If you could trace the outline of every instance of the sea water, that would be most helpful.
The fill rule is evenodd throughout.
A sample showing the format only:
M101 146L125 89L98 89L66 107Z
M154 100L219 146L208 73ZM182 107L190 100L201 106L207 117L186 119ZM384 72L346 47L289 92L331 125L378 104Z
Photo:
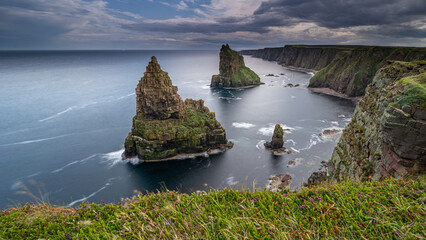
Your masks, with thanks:
M122 198L131 197L136 191L143 192L170 189L188 193L199 190L220 189L227 187L240 188L267 187L270 176L287 172L293 177L292 188L298 188L315 171L321 167L321 162L329 160L339 136L322 136L323 129L342 129L349 123L355 105L352 101L311 92L306 86L313 74L286 69L274 62L244 56L246 65L256 72L265 84L254 88L239 90L222 90L209 88L211 76L218 73L220 54L216 51L2 51L0 58L0 209L40 200L64 206L76 206L85 200L92 202L119 202ZM131 129L132 118L135 114L135 88L153 54L157 58L163 70L167 71L182 98L204 99L206 106L216 113L216 118L226 130L228 139L235 143L233 148L220 155L157 163L138 163L137 159L121 160L124 140ZM286 148L295 152L276 157L262 145L271 140L275 123L281 124L285 130L284 140ZM300 84L300 87L285 87L287 83ZM297 164L287 165L290 160L298 158Z

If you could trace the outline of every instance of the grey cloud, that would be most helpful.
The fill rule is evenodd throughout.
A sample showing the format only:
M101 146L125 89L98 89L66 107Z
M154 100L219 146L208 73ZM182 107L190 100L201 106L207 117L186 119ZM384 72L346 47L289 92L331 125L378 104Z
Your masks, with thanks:
M259 8L255 11L254 15L267 15L277 13L286 18L296 18L302 21L309 21L314 22L321 26L329 28L335 28L359 26L391 24L407 22L421 18L425 19L426 5L424 0L351 0L347 1L331 0L312 0L308 1L292 0L270 0L272 1L263 2Z

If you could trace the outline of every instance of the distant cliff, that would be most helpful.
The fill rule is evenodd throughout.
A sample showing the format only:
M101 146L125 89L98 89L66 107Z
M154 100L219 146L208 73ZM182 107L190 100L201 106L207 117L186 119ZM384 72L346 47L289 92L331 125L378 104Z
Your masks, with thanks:
M147 69L136 88L136 115L133 119L132 130L127 137L125 141L125 150L123 154L123 158L129 158L137 156L141 161L159 161L177 159L207 154L216 154L232 147L233 143L227 141L225 130L216 119L214 112L210 112L208 108L204 106L204 100L197 100L187 99L183 101L177 92L178 88L173 85L168 73L162 70L154 55L146 68Z
M309 87L318 88L330 88L349 97L361 96L365 94L366 87L371 83L376 72L385 65L388 60L410 61L417 60L426 60L426 48L394 47L358 47L337 58L331 63L317 73L310 79Z
M329 173L335 180L356 179L366 179L370 177L377 180L390 176L399 177L412 173L426 171L426 61L408 62L397 62L389 62L376 73L371 85L367 87L365 96L361 98L355 110L352 120L343 133L329 163ZM373 71L374 65L369 71Z
M230 48L228 44L221 46L220 54L219 73L220 74L212 76L211 85L209 85L213 88L240 88L251 87L263 84L260 80L259 76L246 66L245 65L243 56L240 55L235 51Z
M387 60L413 61L414 60L426 60L426 48L402 47L380 47L358 46L344 46L288 45L281 48L268 48L257 50L251 50L241 51L242 54L247 54L267 60L275 61L287 67L304 70L318 71L310 81L309 87L316 88L329 88L334 90L349 97L355 97L364 95L366 86L371 82L377 70L384 66Z

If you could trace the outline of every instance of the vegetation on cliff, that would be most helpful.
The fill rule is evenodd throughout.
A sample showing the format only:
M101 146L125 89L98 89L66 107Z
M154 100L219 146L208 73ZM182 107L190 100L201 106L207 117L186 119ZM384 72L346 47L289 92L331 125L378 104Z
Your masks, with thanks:
M409 61L420 60L426 60L426 48L406 47L389 47L367 46L346 46L342 45L328 46L315 45L311 46L307 45L287 45L282 48L267 48L258 50L242 51L242 53L251 54L255 57L259 57L265 59L275 61L285 66L300 69L318 71L310 80L309 87L316 88L329 88L348 97L353 97L364 96L366 88L372 81L377 70L386 65L387 60Z
M333 185L326 184L297 191L286 191L273 192L266 190L234 190L228 189L186 194L170 191L137 195L119 204L92 204L84 203L76 208L61 208L47 204L25 205L0 211L0 239L186 239L308 239L365 239L421 239L426 237L426 228L424 222L426 210L425 178L412 180L390 179L379 182L372 181L362 182L351 181Z
M372 83L367 89L366 95L362 97L355 110L352 120L345 129L334 151L329 164L329 172L335 180L354 179L364 180L370 177L377 180L391 176L398 177L425 171L426 165L426 95L425 87L426 79L426 61L402 62L395 61L388 64L377 72Z
M220 152L232 147L232 143L227 141L225 130L216 119L214 112L210 112L208 108L204 106L204 100L197 100L187 99L183 102L177 91L177 87L173 86L167 72L162 71L155 57L150 62L144 75L141 79L136 89L137 106L136 115L133 119L132 129L125 141L125 151L123 155L124 158L138 156L140 160L145 161L166 160L184 157L182 154L190 154L206 152L212 154Z
M252 71L252 70L245 66L244 58L235 51L230 48L228 44L222 46L220 52L219 75L214 75L213 74L210 87L215 88L241 88L255 86L262 84L258 75Z

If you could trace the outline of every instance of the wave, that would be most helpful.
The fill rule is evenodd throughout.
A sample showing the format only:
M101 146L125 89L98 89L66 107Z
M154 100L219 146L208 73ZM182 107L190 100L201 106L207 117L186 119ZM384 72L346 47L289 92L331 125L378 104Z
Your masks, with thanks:
M137 157L124 160L122 160L122 154L124 151L124 149L120 149L120 150L104 154L101 154L101 158L102 158L105 160L102 162L107 163L107 164L110 168L120 163L130 163L134 165L136 165L140 163L139 159Z
M83 163L99 155L100 154L94 154L90 156L80 160L77 160L67 164L64 166L58 169L52 171L51 173L57 173L72 165L79 163Z
M259 129L257 133L266 136L272 136L275 128L275 124L269 124L268 127L263 127ZM289 133L294 130L303 128L301 127L290 127L284 124L280 124L280 125L284 130L284 132Z
M110 178L106 184L96 191L90 194L89 196L85 197L82 198L74 201L68 204L67 207L71 207L76 204L80 202L82 202L94 196L101 191L105 189L109 186L110 186L113 180L117 178Z
M292 143L293 146L297 145L296 144L296 142L292 139L288 139L284 142L287 143Z
M343 114L337 116L340 118L344 118L347 117Z
M124 95L117 98L104 100L92 101L89 102L81 105L76 105L69 107L66 109L62 111L52 115L43 119L39 120L39 122L42 122L50 120L58 117L64 114L73 110L82 109L83 109L89 106L101 103L107 103L121 100L131 96L135 95L135 93L129 93L131 94Z
M204 85L206 86L202 86L202 89L210 89L210 85Z
M226 180L228 185L231 186L238 184L239 182L235 180L235 179L232 175L230 178L229 176Z
M68 136L75 135L74 133L72 134L66 134L53 137L37 139L24 141L12 143L0 145L1 146L5 146L22 145L27 144L41 142L50 140L55 139L56 139Z
M238 97L219 97L219 99L228 100L228 101L233 100L235 101L242 100L242 98Z
M264 150L265 148L264 144L267 142L265 140L261 140L256 144L256 148L259 150Z
M336 121L333 121L329 122L333 125L339 126L338 125L340 124Z
M246 129L251 128L257 126L255 125L250 123L242 122L235 122L231 124L233 125L232 126L236 128L248 128Z
M322 142L322 139L316 134L312 134L308 144L307 147L297 150L299 152L305 150L311 149L314 146L320 142Z

